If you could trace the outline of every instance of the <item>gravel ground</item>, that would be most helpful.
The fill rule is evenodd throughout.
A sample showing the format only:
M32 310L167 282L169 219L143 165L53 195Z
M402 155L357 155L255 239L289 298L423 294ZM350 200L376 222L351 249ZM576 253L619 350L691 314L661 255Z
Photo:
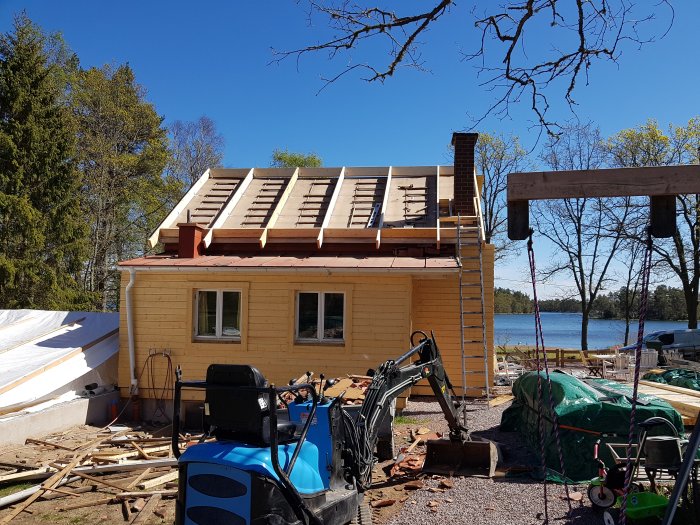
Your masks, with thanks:
M423 525L452 523L457 524L502 525L532 525L544 523L543 485L535 481L505 478L483 479L484 478L454 478L454 487L442 493L433 493L424 489L411 493L403 508L388 521L389 525L419 524ZM504 460L499 466L536 464L537 458L524 447L518 433L499 432L498 428L502 413L511 403L485 410L483 403L469 406L468 422L474 436L482 436L500 444ZM570 487L571 491L577 490L583 494L582 502L572 502L572 515L567 518L566 514L568 509L564 495L564 486L549 483L548 494L550 523L585 525L599 525L603 523L601 515L592 509L585 493L586 485ZM444 432L448 428L437 402L409 401L407 408L403 412L403 416L415 419L435 430ZM438 487L439 480L426 479L426 487ZM431 500L439 503L434 512L428 505Z

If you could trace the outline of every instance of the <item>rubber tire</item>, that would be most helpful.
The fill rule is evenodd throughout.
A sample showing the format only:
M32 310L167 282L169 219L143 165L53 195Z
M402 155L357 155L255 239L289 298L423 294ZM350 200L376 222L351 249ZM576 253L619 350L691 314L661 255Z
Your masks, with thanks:
M588 497L594 507L598 509L608 509L614 505L616 501L616 497L612 490L604 486L594 485L590 485L587 491ZM605 498L604 500L600 500L600 491L602 487Z
M603 525L617 525L618 523L620 512L619 514L619 509L609 509L604 511L603 516Z

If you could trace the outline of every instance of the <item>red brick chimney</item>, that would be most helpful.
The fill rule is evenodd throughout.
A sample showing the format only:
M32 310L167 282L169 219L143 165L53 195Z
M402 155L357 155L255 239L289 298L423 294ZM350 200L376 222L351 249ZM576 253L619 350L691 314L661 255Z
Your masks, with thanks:
M457 133L453 133L452 142L454 149L454 199L453 214L464 216L472 216L476 213L474 207L473 201L475 194L474 182L475 160L475 145L478 137L478 133Z
M179 232L178 247L178 258L194 258L198 257L202 254L203 246L203 233L205 229L200 224L188 222L189 223L181 223L177 224Z

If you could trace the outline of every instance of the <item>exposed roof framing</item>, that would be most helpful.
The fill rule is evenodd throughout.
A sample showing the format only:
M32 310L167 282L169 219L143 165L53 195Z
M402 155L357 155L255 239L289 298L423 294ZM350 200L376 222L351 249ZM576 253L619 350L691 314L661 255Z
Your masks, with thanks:
M261 249L270 243L313 243L319 248L328 244L350 243L373 245L378 249L383 245L420 244L440 247L441 243L455 243L454 222L449 222L454 194L454 172L451 166L418 166L408 167L387 166L379 167L211 169L196 182L148 240L151 247L160 242L172 247L179 241L178 224L189 221L204 228L204 247L222 246L217 253L227 253L227 246L256 243Z

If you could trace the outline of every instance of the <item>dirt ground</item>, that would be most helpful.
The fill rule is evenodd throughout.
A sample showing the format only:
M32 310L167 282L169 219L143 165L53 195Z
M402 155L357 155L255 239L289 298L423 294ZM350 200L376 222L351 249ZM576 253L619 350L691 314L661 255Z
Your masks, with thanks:
M174 522L174 498L168 494L140 515L136 512L129 516L125 511L126 504L111 499L136 480L139 470L94 477L108 481L112 487L90 479L84 479L62 486L62 490L90 490L75 496L57 492L47 493L51 499L39 499L12 521L12 525L27 525L40 523L77 524L111 523L170 524ZM432 498L441 505L449 503L453 480L440 476L430 476L420 472L425 445L420 442L397 471L394 460L382 462L375 469L372 488L366 494L371 506L374 522L380 524L387 523L401 514L402 509L414 506L419 492ZM95 439L110 436L96 428L78 427L62 433L41 437L44 441L54 443L57 447L34 443L0 449L0 468L10 468L11 464L35 467L45 466L60 460L67 462L74 453L68 450ZM429 414L420 410L421 404L417 403L408 416L398 417L394 426L396 450L408 447L419 437L434 437L434 431L445 431L445 424L439 412ZM172 469L165 467L149 473L148 477L157 477ZM176 482L156 487L151 490L174 490ZM0 509L0 520L9 514L10 508ZM99 450L99 454L123 451L123 449ZM14 488L23 488L41 482L34 481ZM0 486L0 497L10 491ZM128 502L133 505L137 498L130 498ZM80 508L69 508L80 504Z

